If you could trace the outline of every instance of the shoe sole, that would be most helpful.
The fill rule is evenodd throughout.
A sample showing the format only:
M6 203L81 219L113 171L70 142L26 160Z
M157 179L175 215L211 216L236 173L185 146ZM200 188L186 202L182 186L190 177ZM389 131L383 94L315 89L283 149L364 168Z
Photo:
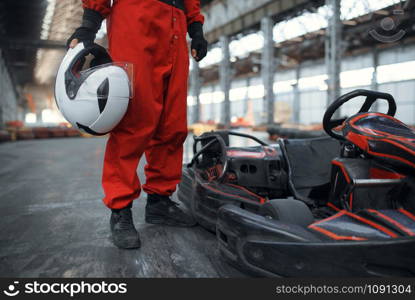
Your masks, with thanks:
M133 249L137 249L141 248L141 243L137 243L136 245L130 245L126 246L124 245L120 245L116 244L116 243L113 239L112 241L114 245L115 246L120 249L125 249L129 250Z
M134 240L132 239L128 240L128 239L123 242L125 243L118 241L117 243L112 234L111 239L113 245L120 249L139 249L141 246L141 241L139 237L136 237L138 238Z

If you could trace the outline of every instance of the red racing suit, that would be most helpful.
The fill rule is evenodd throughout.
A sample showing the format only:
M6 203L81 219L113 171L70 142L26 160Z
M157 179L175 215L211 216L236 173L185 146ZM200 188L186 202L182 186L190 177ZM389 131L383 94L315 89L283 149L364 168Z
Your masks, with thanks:
M141 187L137 172L139 160L145 153L147 164L145 168L146 182L142 188L148 194L171 195L180 181L183 155L183 144L187 136L187 86L189 67L189 58L186 37L188 25L194 22L203 23L204 19L200 12L200 0L182 0L185 9L181 9L160 0L114 0L112 7L109 0L83 0L83 7L99 11L102 16L107 18L107 24L110 55L114 61L132 62L134 66L134 96L130 103L127 113L118 126L111 132L107 143L104 161L102 182L105 195L103 201L110 209L120 209L129 205L140 195Z

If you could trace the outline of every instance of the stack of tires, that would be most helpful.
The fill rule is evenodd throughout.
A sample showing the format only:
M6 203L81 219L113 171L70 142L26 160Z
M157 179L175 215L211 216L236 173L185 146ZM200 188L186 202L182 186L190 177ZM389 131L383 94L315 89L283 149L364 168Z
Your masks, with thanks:
M2 142L6 142L11 140L11 135L8 131L4 130L0 130L0 143Z
M9 141L23 140L36 139L59 138L68 137L78 137L82 135L77 129L68 127L63 124L58 126L50 127L25 127L23 121L11 121L6 123L6 129L1 131L0 132L0 142Z
M49 138L50 136L50 134L48 128L44 127L35 127L37 128L33 128L33 132L36 139L42 139Z
M32 128L19 128L16 132L16 139L19 140L28 140L36 138Z
M50 127L49 129L50 137L58 138L65 137L65 128L59 127Z

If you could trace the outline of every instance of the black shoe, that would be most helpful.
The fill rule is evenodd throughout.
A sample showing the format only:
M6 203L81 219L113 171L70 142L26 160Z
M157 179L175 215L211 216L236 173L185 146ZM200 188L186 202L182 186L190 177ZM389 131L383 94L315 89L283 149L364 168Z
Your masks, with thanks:
M147 223L165 225L172 226L191 227L196 225L195 219L184 212L184 211L179 208L177 203L172 201L168 196L162 196L154 194L149 194L147 200L145 215L145 219Z
M138 232L134 226L131 209L132 208L128 207L123 209L117 210L112 210L110 221L110 226L112 235L112 239L115 246L119 248L125 249L129 249L140 248L141 244Z

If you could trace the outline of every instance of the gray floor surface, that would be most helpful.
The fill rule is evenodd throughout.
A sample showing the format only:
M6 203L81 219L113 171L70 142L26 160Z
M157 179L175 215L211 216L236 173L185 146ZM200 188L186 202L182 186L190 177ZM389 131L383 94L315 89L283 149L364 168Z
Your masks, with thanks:
M243 277L246 276L226 264L219 256L215 236L200 227L190 228L175 228L150 225L144 222L145 193L135 201L133 210L135 223L141 235L143 246L138 250L120 250L113 246L110 240L109 223L110 211L101 203L102 193L100 185L102 161L106 138L69 138L59 139L21 141L0 144L0 277L209 277ZM142 178L142 164L140 164L139 171Z

